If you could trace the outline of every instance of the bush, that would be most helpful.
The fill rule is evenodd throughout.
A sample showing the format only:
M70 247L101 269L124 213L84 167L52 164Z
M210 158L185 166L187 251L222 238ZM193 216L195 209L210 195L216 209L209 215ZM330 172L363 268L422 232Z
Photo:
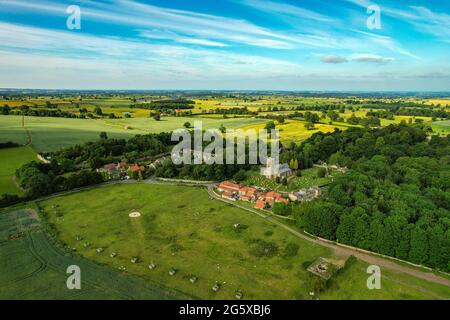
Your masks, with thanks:
M274 256L278 252L278 248L274 243L265 241L260 239L256 239L256 240L249 241L252 247L250 250L250 254L257 257L270 257Z
M293 257L297 255L299 248L299 247L296 243L290 242L286 245L284 252L284 255L287 257Z
M326 169L324 168L319 168L319 170L317 172L317 176L318 178L322 178L326 176Z

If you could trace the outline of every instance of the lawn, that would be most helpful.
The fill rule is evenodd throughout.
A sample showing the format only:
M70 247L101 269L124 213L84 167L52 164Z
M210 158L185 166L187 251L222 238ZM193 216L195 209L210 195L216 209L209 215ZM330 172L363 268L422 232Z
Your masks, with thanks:
M80 119L62 118L38 117L25 117L25 125L32 137L32 146L37 152L54 151L66 146L70 146L98 139L100 132L107 132L110 138L130 138L138 134L155 133L175 130L183 127L184 122L189 122L193 125L195 120L202 121L204 129L213 128L219 128L222 123L228 128L235 128L254 123L261 123L260 119L212 119L173 117L164 117L161 122L148 118L136 118L109 120ZM0 116L0 142L10 141L22 144L26 144L27 138L26 132L22 126L22 116Z
M301 239L251 213L208 197L206 190L196 187L137 184L124 184L93 189L45 201L39 204L44 216L57 232L59 241L76 250L81 256L116 269L125 268L127 272L153 283L158 283L195 297L207 299L233 299L237 290L242 290L245 299L310 299L306 283L307 273L303 266L320 256L334 257L329 250ZM323 298L345 297L351 299L368 299L379 297L381 293L362 289L367 278L365 270L351 269L348 276L337 278L338 283L323 294ZM395 298L432 298L436 291L443 297L450 297L450 288L422 282L418 289L409 285L408 276L402 284L393 278L384 280L389 292L383 296ZM298 254L286 256L286 247L290 242L299 246ZM132 219L128 216L131 211L140 211L141 217ZM220 284L220 291L214 292L211 288L216 282ZM148 267L153 262L157 267L151 271ZM168 275L171 269L177 270L174 276ZM194 284L189 281L194 276L198 278ZM133 257L138 257L137 263L130 262ZM103 252L97 253L96 248L104 248ZM116 257L110 257L110 253L117 253ZM237 230L234 224L241 224ZM83 239L77 242L77 235ZM84 243L91 243L86 249Z
M33 160L37 160L37 156L31 147L28 146L24 147L10 148L4 149L0 149L0 195L8 193L9 194L21 194L22 192L17 186L14 181L15 171L24 164L29 162Z

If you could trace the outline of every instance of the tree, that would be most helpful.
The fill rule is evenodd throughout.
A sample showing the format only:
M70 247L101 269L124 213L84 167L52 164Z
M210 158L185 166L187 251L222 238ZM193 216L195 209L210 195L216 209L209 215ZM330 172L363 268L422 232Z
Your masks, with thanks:
M268 121L270 122L266 123L265 128L267 130L271 130L276 128L276 126L274 122L272 121Z
M304 127L308 130L313 130L315 128L314 123L310 122L308 122L304 124Z
M94 109L94 114L98 116L102 116L103 114L102 109L98 106L97 105Z
M190 122L185 122L184 125L185 128L190 128L191 126Z
M279 116L278 115L277 120L279 124L284 124L285 122L285 117L283 116Z
M226 132L226 128L222 123L219 128L219 129L221 133L225 133Z
M282 216L289 216L292 212L292 208L290 204L287 204L282 202L278 202L274 204L272 209L273 213Z
M233 179L237 181L238 182L244 181L246 179L247 175L245 170L243 169L241 169L233 175Z
M411 232L410 248L409 257L410 261L415 263L422 264L426 262L428 258L428 242L426 233L420 226L416 226Z
M323 237L330 240L335 240L336 236L336 230L339 223L339 218L342 212L342 207L336 204L322 201L317 201L319 202L314 202L305 204L301 209L303 213L303 219L307 231L318 236Z
M107 133L105 132L101 132L100 134L100 138L101 140L105 140L108 139Z
M156 113L153 117L154 120L159 121L161 120L161 117L159 113Z

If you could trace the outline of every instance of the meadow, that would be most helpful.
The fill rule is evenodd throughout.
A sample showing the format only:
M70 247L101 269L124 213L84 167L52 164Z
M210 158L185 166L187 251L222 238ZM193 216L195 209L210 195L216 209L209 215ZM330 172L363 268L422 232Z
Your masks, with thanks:
M244 299L310 299L307 282L308 274L304 267L319 257L327 257L341 261L330 250L297 237L252 213L209 198L206 190L196 187L138 184L121 184L97 188L40 202L41 214L55 232L60 243L88 259L115 269L121 269L151 283L158 283L191 296L206 299L233 299L238 290L242 291ZM386 271L389 277L383 278L383 290L367 290L366 283L365 263L359 261L337 277L331 287L318 296L324 298L373 299L377 298L426 299L450 297L450 288L417 280L408 276ZM136 219L128 217L132 211L139 211L142 215ZM298 252L288 250L288 246L298 246ZM216 282L221 288L216 292L211 289ZM156 266L152 271L148 266L152 263ZM168 274L171 270L175 271L174 275ZM193 276L197 281L191 283ZM135 264L130 260L136 258Z
M0 195L5 194L22 194L22 190L17 186L14 180L14 177L16 169L25 164L31 161L36 160L37 162L37 155L31 147L27 146L23 147L18 147L14 148L0 149Z

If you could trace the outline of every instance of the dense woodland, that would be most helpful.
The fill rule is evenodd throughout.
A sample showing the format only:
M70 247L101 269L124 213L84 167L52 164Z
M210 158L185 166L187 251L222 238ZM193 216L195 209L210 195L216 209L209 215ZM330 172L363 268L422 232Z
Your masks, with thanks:
M446 271L450 271L450 137L428 136L421 126L392 125L382 129L351 128L344 132L338 131L329 134L317 133L299 146L293 146L290 157L296 156L303 166L322 160L329 163L348 166L350 170L345 174L336 178L323 199L297 208L295 216L300 225L304 225L306 230L321 237L429 266Z

